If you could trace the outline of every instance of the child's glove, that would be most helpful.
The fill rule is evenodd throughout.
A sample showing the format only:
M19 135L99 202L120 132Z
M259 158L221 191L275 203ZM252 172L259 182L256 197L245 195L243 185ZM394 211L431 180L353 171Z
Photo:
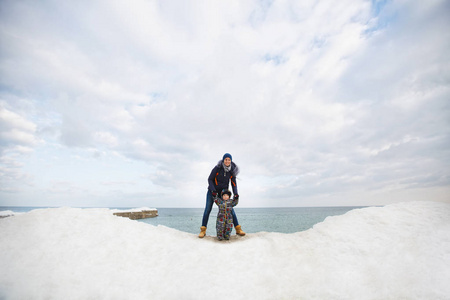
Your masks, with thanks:
M232 204L234 206L238 205L239 201L239 195L237 194L235 194L234 197Z

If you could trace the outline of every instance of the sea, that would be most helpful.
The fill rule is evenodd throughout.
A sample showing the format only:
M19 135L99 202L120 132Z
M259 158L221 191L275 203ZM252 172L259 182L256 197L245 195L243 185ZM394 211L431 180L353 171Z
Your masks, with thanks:
M342 207L296 207L282 208L278 207L274 208L234 208L240 225L246 233L268 232L289 233L293 233L307 230L311 228L316 224L324 221L327 217L331 216L342 215L353 209L363 208L363 206L346 206ZM141 222L157 226L163 226L190 233L199 234L204 208L157 208L158 212L158 217L136 220L136 222ZM214 206L209 217L207 235L215 235L215 230L216 218L218 209ZM10 210L16 213L24 213L36 209L49 208L47 207L26 207L0 206L0 211ZM125 210L132 208L114 207L110 207L110 209L121 209Z

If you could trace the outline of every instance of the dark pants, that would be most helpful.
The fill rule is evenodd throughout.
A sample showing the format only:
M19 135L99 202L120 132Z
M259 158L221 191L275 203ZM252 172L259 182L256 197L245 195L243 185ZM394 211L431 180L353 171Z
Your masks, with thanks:
M209 221L209 216L213 206L214 202L212 194L210 190L208 189L207 195L206 198L206 205L203 216L202 222L202 226L207 227L208 219ZM234 209L232 209L233 223L235 227L239 225L238 220L234 211Z

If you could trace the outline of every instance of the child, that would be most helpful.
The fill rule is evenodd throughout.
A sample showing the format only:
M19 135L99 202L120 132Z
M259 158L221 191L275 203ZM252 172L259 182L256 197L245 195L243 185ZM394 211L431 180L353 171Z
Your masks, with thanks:
M216 225L217 236L220 241L224 239L229 240L233 225L232 208L238 204L238 197L231 199L231 192L224 189L221 194L221 198L217 197L214 198L214 202L218 205L219 211L217 216L217 220Z

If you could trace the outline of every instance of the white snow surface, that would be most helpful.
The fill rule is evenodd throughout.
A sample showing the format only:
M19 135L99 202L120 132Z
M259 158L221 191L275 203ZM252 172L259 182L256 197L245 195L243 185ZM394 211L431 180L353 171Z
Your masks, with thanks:
M0 299L450 299L450 204L434 202L407 202L380 207L373 207L353 210L341 216L329 217L309 230L292 234L260 232L242 237L232 236L231 240L220 242L212 235L200 240L196 235L114 216L109 209L89 209L67 208L40 209L6 218L0 219Z
M15 213L13 211L9 210L3 210L5 211L0 211L0 218L2 217L6 217L15 215Z
M141 208L125 209L111 209L110 211L114 213L118 212L120 213L129 212L133 212L150 211L157 211L157 209L155 208L143 207L139 207Z

